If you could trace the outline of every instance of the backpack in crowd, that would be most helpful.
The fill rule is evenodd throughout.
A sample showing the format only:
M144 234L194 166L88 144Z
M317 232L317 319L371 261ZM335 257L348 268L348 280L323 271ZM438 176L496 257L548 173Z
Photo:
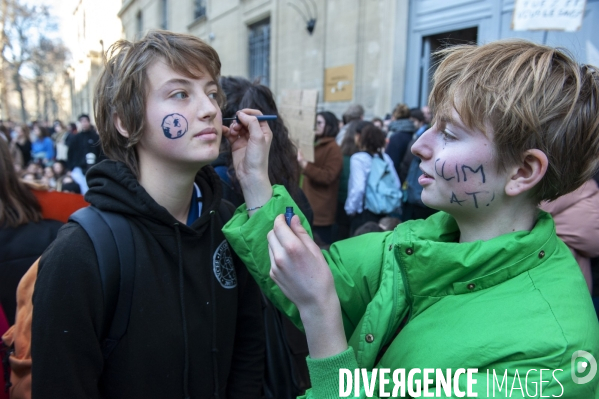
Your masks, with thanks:
M377 153L372 158L371 169L367 179L365 194L364 208L377 215L385 214L389 214L399 208L401 203L402 194L397 184L391 171L391 168L381 155Z

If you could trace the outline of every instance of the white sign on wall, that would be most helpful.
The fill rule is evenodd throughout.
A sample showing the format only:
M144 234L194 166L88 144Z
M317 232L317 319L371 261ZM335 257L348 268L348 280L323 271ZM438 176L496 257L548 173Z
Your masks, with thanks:
M575 31L581 28L586 2L586 0L516 0L514 10L512 21L512 29L516 31L537 30L548 30Z

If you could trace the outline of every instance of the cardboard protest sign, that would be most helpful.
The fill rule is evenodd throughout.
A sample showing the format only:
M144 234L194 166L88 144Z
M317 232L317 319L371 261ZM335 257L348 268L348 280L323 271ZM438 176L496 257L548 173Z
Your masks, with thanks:
M314 133L316 113L316 108L318 97L318 90L283 90L278 101L279 106L279 110L289 131L290 138L302 153L305 159L310 162L314 162Z

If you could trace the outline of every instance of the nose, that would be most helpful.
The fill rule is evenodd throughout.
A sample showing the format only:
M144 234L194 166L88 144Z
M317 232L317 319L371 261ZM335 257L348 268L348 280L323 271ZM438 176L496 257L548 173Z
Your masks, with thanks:
M215 118L219 109L217 104L207 95L203 94L199 103L198 107L197 116L199 120L209 121Z
M432 142L431 142L433 134L432 133L432 128L430 128L422 134L411 147L411 152L422 160L430 159L433 153L432 148Z

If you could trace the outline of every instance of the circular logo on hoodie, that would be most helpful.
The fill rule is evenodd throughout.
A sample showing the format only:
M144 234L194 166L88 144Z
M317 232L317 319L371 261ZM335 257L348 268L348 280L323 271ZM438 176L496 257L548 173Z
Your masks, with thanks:
M230 289L237 287L237 281L236 274L230 248L226 240L223 241L216 250L213 257L213 268L215 276L223 288Z

